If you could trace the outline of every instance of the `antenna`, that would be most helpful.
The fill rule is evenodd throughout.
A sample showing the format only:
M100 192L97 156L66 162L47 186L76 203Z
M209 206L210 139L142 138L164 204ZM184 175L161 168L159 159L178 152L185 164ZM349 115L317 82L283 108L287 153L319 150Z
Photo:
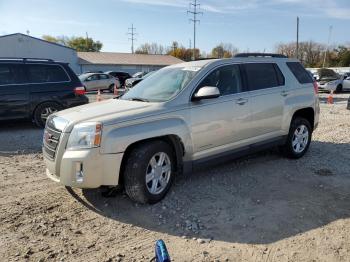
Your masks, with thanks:
M323 68L324 68L326 63L328 51L329 51L329 48L332 34L333 26L330 26L329 29L329 33L327 46L324 56L323 64Z
M133 55L134 53L134 43L137 39L134 37L138 34L134 31L136 31L136 29L133 24L132 24L131 28L128 28L128 33L126 34L130 36L129 39L130 41L131 39L132 44L131 49Z
M203 12L199 12L198 9L200 8L200 4L196 1L198 0L193 0L193 2L190 2L189 11L188 9L187 14L189 14L193 15L193 18L190 19L190 22L192 22L194 26L193 48L193 60L196 60L196 27L197 23L200 23L200 20L196 18L199 14L203 15Z

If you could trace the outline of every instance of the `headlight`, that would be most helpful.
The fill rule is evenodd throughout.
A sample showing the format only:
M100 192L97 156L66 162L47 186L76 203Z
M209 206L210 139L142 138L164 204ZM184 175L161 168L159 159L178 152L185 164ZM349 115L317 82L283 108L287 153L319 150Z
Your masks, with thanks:
M81 123L83 124L79 124L74 127L72 132L71 133L68 141L67 150L71 150L88 149L99 147L101 143L102 131L102 124L100 123Z

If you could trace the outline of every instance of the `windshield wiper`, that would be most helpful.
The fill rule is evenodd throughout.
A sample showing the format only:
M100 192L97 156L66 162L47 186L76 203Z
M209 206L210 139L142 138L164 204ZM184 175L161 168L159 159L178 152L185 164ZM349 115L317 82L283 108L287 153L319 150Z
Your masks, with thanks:
M151 102L149 100L142 98L132 98L128 100L134 101L147 102Z

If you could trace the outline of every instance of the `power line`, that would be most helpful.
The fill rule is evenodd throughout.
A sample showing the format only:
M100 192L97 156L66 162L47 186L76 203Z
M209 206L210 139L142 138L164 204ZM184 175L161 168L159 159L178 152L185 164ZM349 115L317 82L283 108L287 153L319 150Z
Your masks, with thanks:
M187 14L189 14L193 15L193 18L190 19L190 22L192 22L194 26L194 29L193 34L194 34L193 39L193 60L197 59L196 58L196 27L197 23L200 23L200 20L198 19L197 18L198 15L203 15L203 12L199 12L198 9L200 8L200 4L196 1L198 0L192 0L195 2L190 2L190 10L187 11Z
M134 43L137 39L134 37L138 34L134 31L136 31L136 29L132 23L132 27L130 28L128 28L128 33L127 33L130 37L129 36L129 40L131 40L132 44L131 49L133 55L134 53Z

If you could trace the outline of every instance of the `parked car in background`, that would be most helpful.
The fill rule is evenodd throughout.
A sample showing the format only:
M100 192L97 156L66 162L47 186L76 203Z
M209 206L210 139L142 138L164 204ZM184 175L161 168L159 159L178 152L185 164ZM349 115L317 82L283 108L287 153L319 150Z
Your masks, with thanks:
M344 73L344 77L345 79L343 81L343 90L346 91L350 91L350 73L346 73L345 75Z
M143 77L139 78L130 78L126 80L125 85L126 88L129 89L133 87L137 84L139 83L150 76L155 72L157 71L153 71L151 72L150 72L144 75Z
M140 83L119 99L111 99L102 103L86 105L78 110L70 109L56 114L50 117L45 132L45 137L55 134L55 141L44 140L43 153L48 177L64 186L82 188L97 188L101 186L123 186L131 199L141 203L156 203L165 196L175 178L183 172L191 172L194 166L208 164L210 160L216 164L221 161L278 145L285 156L295 159L301 158L308 151L312 138L312 134L318 125L320 108L317 92L317 85L298 60L271 54L243 54L232 59L198 61L178 64L161 69ZM54 151L50 150L53 143Z
M103 73L87 73L89 74L84 74L79 76L80 79L86 91L107 90L113 92L114 90L115 85L117 85L117 89L118 88L122 87L118 79L110 75Z
M133 73L132 78L141 78L147 74L147 72L138 72L134 74Z
M95 73L103 73L103 71L87 71L81 74Z
M84 89L82 84L76 75L66 63L56 62L52 60L38 59L7 59L0 59L0 120L21 119L31 119L38 127L43 127L47 119L51 114L67 108L85 104L89 102L88 98L84 94Z
M344 76L342 76L337 73L333 70L332 69L322 68L323 69L319 69L317 75L319 76L317 80L318 84L320 90L328 91L328 92L332 91L337 92L341 92L343 89L343 84Z
M125 86L125 81L130 78L132 78L132 77L129 73L125 72L120 72L109 71L105 72L105 73L114 77L118 79L119 79L120 83L122 87Z

